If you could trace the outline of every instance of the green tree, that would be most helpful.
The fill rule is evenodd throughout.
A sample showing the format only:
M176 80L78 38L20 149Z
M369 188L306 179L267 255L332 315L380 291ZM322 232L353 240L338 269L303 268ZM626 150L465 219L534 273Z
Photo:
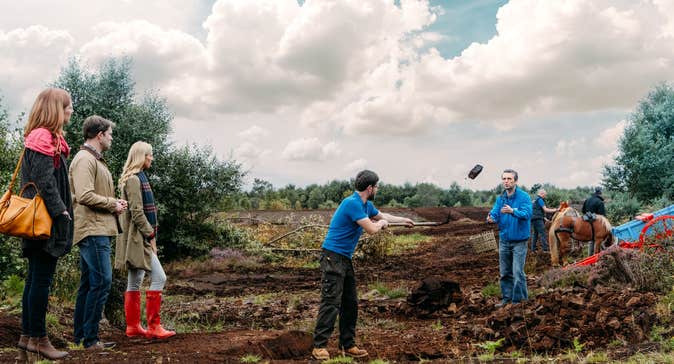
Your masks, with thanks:
M66 129L68 141L75 151L84 142L81 130L83 119L96 113L115 122L113 148L104 154L114 177L119 177L131 145L137 141L142 140L152 144L155 163L148 173L157 201L159 212L160 237L158 241L164 257L169 260L187 255L204 254L204 244L215 239L218 235L205 220L226 202L226 196L240 190L243 173L240 165L234 161L218 161L211 148L185 147L176 148L169 141L173 116L167 105L166 100L151 92L140 96L136 95L131 69L132 61L128 58L106 60L97 70L86 69L75 58L64 68L54 84L69 91L72 97L75 110ZM188 237L192 232L198 235Z
M309 192L309 196L308 199L307 204L310 209L317 209L324 201L325 203L325 197L323 193L322 192L320 187L317 186Z
M674 171L671 167L674 163L674 91L670 84L661 84L653 89L639 104L631 116L628 124L619 142L618 152L613 165L606 165L603 172L603 184L609 190L626 193L642 202L647 202L664 196L670 200L674 199Z
M113 176L119 176L131 145L140 140L151 143L156 160L168 158L169 146L168 137L171 131L171 122L173 117L164 99L152 93L141 96L140 101L136 102L135 84L131 75L131 58L106 60L97 71L91 71L83 67L76 59L72 59L62 71L53 86L69 90L73 101L74 111L69 124L65 128L69 143L75 152L84 142L82 131L82 123L86 117L96 114L111 120L116 123L113 134L113 147L105 155Z
M15 169L22 147L22 130L12 127L9 118L8 113L4 106L2 97L0 97L0 182L1 194L5 193L12 175ZM20 244L19 239L0 234L0 282L4 281L9 275L21 273L24 269L24 262L20 256ZM20 174L17 181L15 185L15 193L18 186L16 184L20 184Z
M404 203L409 207L419 207L426 206L430 207L439 206L443 191L438 187L433 184L429 183L421 183L416 186L417 193L414 196L405 198Z

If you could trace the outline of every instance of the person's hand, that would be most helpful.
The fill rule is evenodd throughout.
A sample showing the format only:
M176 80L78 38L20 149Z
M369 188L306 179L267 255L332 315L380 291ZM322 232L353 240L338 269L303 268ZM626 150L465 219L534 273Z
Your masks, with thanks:
M128 208L128 202L125 200L120 199L116 201L115 210L116 214L120 214Z
M506 204L506 205L503 206L500 211L501 213L505 213L512 214L514 210L513 209L513 208Z
M486 220L489 223L495 223L495 220L493 218L490 214L488 214Z
M411 228L412 227L415 225L414 221L408 218L403 218L401 222L405 224L405 227Z
M151 248L155 255L157 255L157 249L156 242L156 238L152 237L154 238L150 239Z
M388 222L387 220L381 219L382 220L378 220L380 221L378 222L381 227L381 229L386 229L388 226Z

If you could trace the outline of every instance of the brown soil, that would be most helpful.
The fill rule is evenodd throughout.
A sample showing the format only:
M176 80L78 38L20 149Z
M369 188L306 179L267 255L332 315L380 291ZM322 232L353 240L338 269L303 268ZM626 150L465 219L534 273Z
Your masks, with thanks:
M395 228L395 233L419 232L431 238L416 249L378 262L354 262L360 295L358 337L359 346L369 351L370 359L379 358L391 361L416 361L423 359L451 362L484 352L477 344L504 339L499 351L556 354L572 349L574 338L588 350L606 348L617 340L624 344L618 355L628 355L646 342L652 327L658 323L655 311L656 295L627 290L617 291L599 287L594 289L581 287L551 290L542 289L536 279L549 268L549 255L541 252L529 253L527 265L530 301L497 309L498 297L485 297L481 292L488 284L498 284L498 253L493 251L476 254L467 237L494 228L484 223L487 210L482 208L421 208L389 210L422 221L435 221L445 223L437 227ZM316 269L284 268L268 265L248 267L212 263L207 271L187 270L168 271L166 296L175 298L165 305L165 318L188 314L201 322L223 322L224 326L215 332L183 333L164 341L126 338L122 331L103 324L101 334L102 340L118 342L116 349L100 353L91 353L80 350L73 351L66 362L192 363L197 362L237 362L245 355L255 355L278 362L307 362L310 358L312 340L310 332L318 309L320 272ZM413 300L386 298L370 288L375 283L404 288L410 293L429 277L449 289L440 306L415 306ZM20 317L0 312L0 348L12 348L20 332ZM289 215L288 211L252 212L248 216L269 221L281 221ZM54 344L62 349L71 338L69 332L52 334ZM16 350L0 350L0 362L14 362ZM332 355L337 355L337 328L328 347ZM332 211L323 210L317 213L329 219ZM67 317L62 319L63 327L70 327Z

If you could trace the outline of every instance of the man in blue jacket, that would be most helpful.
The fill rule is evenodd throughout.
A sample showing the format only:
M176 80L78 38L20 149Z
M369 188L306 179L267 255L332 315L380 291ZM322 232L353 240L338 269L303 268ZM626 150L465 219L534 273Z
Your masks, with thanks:
M528 299L528 294L526 278L524 271L527 251L527 244L530 234L530 222L532 214L532 203L528 194L517 187L518 176L517 172L511 169L505 169L502 174L503 193L498 197L492 209L487 216L487 223L497 223L499 228L499 258L500 286L503 300L495 307L502 307L510 302L514 304Z
M330 356L326 348L328 340L332 333L338 315L339 317L339 345L347 356L359 358L368 356L368 351L356 347L355 336L358 306L355 276L351 259L363 230L369 234L373 234L387 227L389 222L402 223L411 228L414 224L410 219L379 212L372 203L378 187L379 177L373 171L365 170L358 173L355 180L356 191L342 201L332 217L327 235L322 246L320 265L322 276L321 300L314 335L314 348L311 355L318 360L328 360Z

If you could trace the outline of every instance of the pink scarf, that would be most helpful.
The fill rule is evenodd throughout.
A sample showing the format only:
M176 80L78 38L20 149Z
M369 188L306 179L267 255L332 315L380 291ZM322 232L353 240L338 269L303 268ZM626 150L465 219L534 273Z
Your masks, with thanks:
M53 134L47 128L36 128L30 132L28 136L25 139L25 147L34 151L54 158L54 164L55 168L58 168L60 161L60 154L63 154L67 158L70 152L70 148L66 141L62 135L57 136L57 141L55 144Z

